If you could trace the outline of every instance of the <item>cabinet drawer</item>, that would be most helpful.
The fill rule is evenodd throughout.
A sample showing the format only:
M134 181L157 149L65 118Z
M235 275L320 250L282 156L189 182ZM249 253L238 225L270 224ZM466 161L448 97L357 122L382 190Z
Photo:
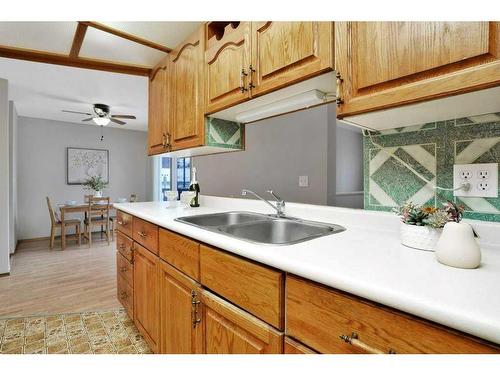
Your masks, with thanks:
M133 299L134 301L133 289L131 285L125 280L126 279L119 274L117 276L117 297L119 301L123 306L126 309L127 313L132 321L134 318L134 310L133 305L134 307Z
M283 273L274 270L209 247L200 245L200 263L201 283L205 286L226 298L235 304L275 327L282 329L284 325L283 300Z
M286 310L287 334L297 339L316 350L323 353L365 353L370 352L372 348L385 353L392 351L398 353L499 353L498 349L457 332L445 328L402 313L308 281L292 276L287 276L286 283ZM341 335L351 336L354 332L358 339L353 342L361 345L365 344L368 348L363 349L358 345L352 345L340 339Z
M132 237L132 215L126 213L118 210L116 216L116 229L126 235L130 237Z
M153 253L158 255L158 227L155 225L139 218L133 216L133 239Z
M160 257L195 280L200 282L200 246L198 242L192 240L164 229L160 229L159 234L159 252Z
M116 247L119 253L124 257L130 262L133 263L133 240L130 238L119 232L117 232L116 239Z
M117 255L117 274L122 276L133 289L133 264L126 258L118 252Z

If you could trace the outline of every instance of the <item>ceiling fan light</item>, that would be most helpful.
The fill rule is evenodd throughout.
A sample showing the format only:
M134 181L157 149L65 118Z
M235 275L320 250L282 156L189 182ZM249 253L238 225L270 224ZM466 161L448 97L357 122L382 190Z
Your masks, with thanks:
M106 117L94 117L93 120L97 125L104 126L108 125L110 121L110 119Z

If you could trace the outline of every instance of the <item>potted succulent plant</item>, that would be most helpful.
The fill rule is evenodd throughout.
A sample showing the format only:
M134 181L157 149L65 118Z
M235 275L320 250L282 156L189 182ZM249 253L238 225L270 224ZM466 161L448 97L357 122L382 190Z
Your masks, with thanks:
M83 185L88 189L94 191L94 196L97 197L102 197L102 193L103 189L107 187L108 183L99 175L95 176L93 176L87 179Z
M410 202L394 210L401 218L401 225L400 229L401 243L406 246L418 249L430 251L434 251L443 229L446 223L453 221L457 222L462 218L463 206L459 206L449 200L442 208L438 208L431 206L418 206Z

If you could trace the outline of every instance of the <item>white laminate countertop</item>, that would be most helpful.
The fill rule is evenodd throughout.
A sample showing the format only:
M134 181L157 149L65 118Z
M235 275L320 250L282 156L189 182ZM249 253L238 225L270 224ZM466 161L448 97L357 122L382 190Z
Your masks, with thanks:
M470 221L481 237L482 262L478 269L468 270L449 267L436 262L434 253L407 248L399 243L399 220L394 214L323 206L287 203L286 214L304 219L344 225L347 231L288 246L259 245L175 221L178 217L229 211L249 211L265 213L274 213L265 203L254 200L201 196L201 208L167 208L164 202L147 202L115 204L116 208L168 229L222 249L303 277L456 329L500 344L500 229L500 223Z

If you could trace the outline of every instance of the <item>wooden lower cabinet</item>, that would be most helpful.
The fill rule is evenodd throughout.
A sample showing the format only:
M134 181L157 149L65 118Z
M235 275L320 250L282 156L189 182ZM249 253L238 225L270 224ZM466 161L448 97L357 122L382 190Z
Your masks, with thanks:
M153 352L157 353L159 348L160 318L159 278L160 262L158 257L145 248L135 242L134 261L134 323L144 337Z
M200 296L200 285L176 269L165 261L161 261L160 279L159 283L160 289L160 300L161 306L160 310L161 342L160 352L166 354L198 354L203 352L203 335L201 321L198 321L201 315Z
M286 275L286 310L287 334L297 339L321 353L347 354L352 353L395 353L399 354L428 353L452 354L469 353L500 353L498 348L480 340L438 325L347 294L294 276Z
M318 354L317 352L303 344L287 336L286 335L284 342L284 354Z
M219 297L205 290L202 293L202 323L204 327L204 352L208 354L279 354L283 353L283 333L278 331L274 328Z

